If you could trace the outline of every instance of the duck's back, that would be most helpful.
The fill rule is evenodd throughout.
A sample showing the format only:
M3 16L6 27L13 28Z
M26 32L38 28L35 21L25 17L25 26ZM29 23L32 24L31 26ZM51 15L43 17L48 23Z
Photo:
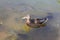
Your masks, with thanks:
M30 19L30 23L35 24L42 24L44 22L40 20L42 19Z
M32 19L31 18L30 23L34 23L33 24L36 22L34 21L36 20Z

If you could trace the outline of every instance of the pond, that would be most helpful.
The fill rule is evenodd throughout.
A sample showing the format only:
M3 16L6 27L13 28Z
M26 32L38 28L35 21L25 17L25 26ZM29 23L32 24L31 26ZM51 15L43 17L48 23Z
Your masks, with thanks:
M60 3L59 5L58 1L54 0L44 0L46 1L42 0L8 0L10 1L6 0L0 0L0 24L1 24L0 27L0 40L60 40L60 24L59 26L60 22L59 19L60 21ZM39 28L33 28L27 27L24 23L24 22L21 18L26 15L28 14L31 14L33 17L34 18L38 17L41 18L47 17L49 19L47 25L45 27ZM2 22L2 25L1 23Z

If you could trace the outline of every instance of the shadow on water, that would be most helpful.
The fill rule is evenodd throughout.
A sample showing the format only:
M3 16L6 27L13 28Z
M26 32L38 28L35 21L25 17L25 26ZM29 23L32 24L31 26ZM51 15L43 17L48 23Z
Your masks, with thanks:
M52 13L48 13L47 19L48 17L50 20L53 19L53 14Z
M36 30L36 28L31 31L27 34L18 34L18 40L21 40L20 38L22 38L22 40L52 40L57 40L58 34L58 29L57 28L52 26L52 25L48 23L48 24L46 27L42 28L37 28ZM47 13L50 15L48 16L47 16L50 20L49 19L49 23L51 19L52 21L53 19L53 15L51 13Z

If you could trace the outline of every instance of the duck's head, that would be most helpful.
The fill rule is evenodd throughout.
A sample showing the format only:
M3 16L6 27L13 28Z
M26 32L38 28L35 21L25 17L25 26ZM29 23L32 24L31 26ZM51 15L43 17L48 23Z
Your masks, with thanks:
M31 18L29 14L26 16L22 17L22 19L30 19Z

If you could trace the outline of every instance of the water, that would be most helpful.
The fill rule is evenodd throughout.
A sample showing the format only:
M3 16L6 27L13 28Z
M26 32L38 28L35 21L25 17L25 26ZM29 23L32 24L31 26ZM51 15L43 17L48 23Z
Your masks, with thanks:
M1 37L0 35L0 40L7 40L9 36L10 36L14 35L12 38L15 38L14 36L16 36L16 38L16 40L60 40L59 36L60 38L60 28L59 30L60 26L59 28L60 24L59 26L60 22L59 19L60 21L60 2L59 4L57 0L44 0L46 1L42 0L8 0L10 1L6 0L0 0L0 20L2 23L0 26L0 33ZM30 28L32 29L28 32L24 31L24 29L22 27L23 24L21 18L26 15L28 14L35 15L35 16L40 18L47 17L49 18L48 22L46 27L42 28L37 28L39 29L34 28ZM3 37L3 35L4 35L4 36Z

